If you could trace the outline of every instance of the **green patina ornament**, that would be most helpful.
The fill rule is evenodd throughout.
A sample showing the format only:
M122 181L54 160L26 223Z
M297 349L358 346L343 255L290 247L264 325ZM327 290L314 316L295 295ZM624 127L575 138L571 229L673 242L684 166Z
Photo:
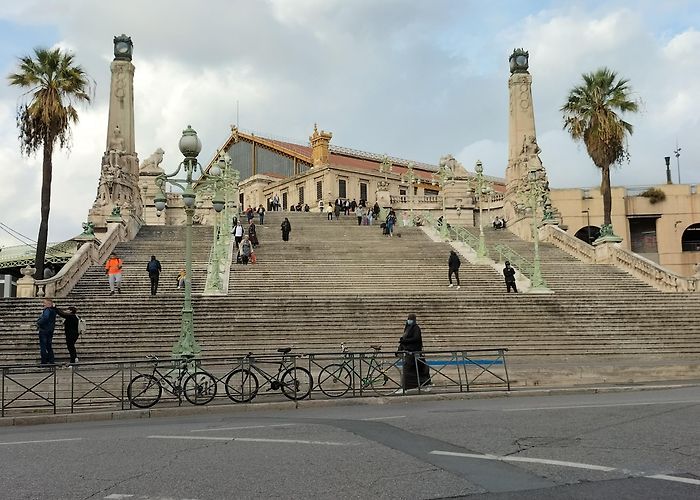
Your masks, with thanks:
M83 231L82 235L85 236L90 236L94 237L95 236L94 229L95 227L93 222L87 221L89 222L83 222L82 225Z

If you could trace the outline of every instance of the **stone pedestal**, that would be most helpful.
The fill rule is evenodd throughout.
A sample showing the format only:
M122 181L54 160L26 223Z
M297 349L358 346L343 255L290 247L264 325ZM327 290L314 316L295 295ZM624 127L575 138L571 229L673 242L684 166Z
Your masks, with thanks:
M23 277L17 280L17 297L22 298L29 298L35 296L35 280L33 276L36 272L36 268L25 267L20 270L23 276Z

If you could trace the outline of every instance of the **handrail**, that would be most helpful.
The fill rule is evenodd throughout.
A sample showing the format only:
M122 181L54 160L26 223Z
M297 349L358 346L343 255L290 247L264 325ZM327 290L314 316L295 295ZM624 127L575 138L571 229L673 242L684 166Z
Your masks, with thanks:
M668 270L653 261L621 247L617 244L602 244L594 247L589 245L559 228L553 225L546 225L541 230L543 240L553 244L562 250L577 258L591 263L615 265L636 278L662 291L669 292L700 292L700 277L683 277Z

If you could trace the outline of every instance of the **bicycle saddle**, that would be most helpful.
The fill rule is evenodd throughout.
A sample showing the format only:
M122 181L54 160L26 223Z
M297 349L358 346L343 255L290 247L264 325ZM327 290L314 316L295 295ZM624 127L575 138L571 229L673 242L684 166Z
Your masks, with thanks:
M277 352L284 354L290 353L289 352L293 349L290 347L285 347L283 348L279 348L278 347Z
M370 346L373 350L378 351L382 350L381 349L381 346L376 345L372 345Z

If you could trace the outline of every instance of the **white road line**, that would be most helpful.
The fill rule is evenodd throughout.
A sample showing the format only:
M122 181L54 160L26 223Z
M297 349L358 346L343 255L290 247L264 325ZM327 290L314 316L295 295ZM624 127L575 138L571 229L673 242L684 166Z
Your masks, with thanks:
M627 406L636 406L682 404L700 404L700 401L696 400L684 400L682 401L647 402L622 403L602 404L581 405L561 406L538 407L530 408L523 408L503 409L502 411L507 412L530 411L553 410L567 409L590 408L622 407Z
M134 497L134 495L132 494L111 494L103 498L105 499L116 500L120 500Z
M338 446L356 446L362 443L345 442L319 441L283 439L253 438L231 437L189 436L176 436L154 435L152 436L148 436L149 439L168 439L191 440L230 441L274 443L303 444Z
M228 427L212 428L191 430L190 432L208 432L221 431L236 430L253 429L275 427L286 427L298 425L294 423L290 423L286 424L281 424L259 425L248 426Z
M5 445L18 445L25 444L44 443L61 442L76 441L84 439L82 438L65 438L61 439L39 440L26 441L8 442L0 442L0 446Z
M384 417L378 417L366 418L360 419L363 421L369 421L384 420L397 419L406 418L406 416L388 416Z
M489 460L512 462L525 462L576 468L608 472L616 470L617 468L581 463L544 459L512 456L501 456L486 454L473 454L452 452L446 451L434 450L429 453L435 455L460 457Z
M672 476L664 474L657 474L653 475L646 476L644 477L655 479L665 480L678 482L697 485L700 485L700 480L688 478Z

